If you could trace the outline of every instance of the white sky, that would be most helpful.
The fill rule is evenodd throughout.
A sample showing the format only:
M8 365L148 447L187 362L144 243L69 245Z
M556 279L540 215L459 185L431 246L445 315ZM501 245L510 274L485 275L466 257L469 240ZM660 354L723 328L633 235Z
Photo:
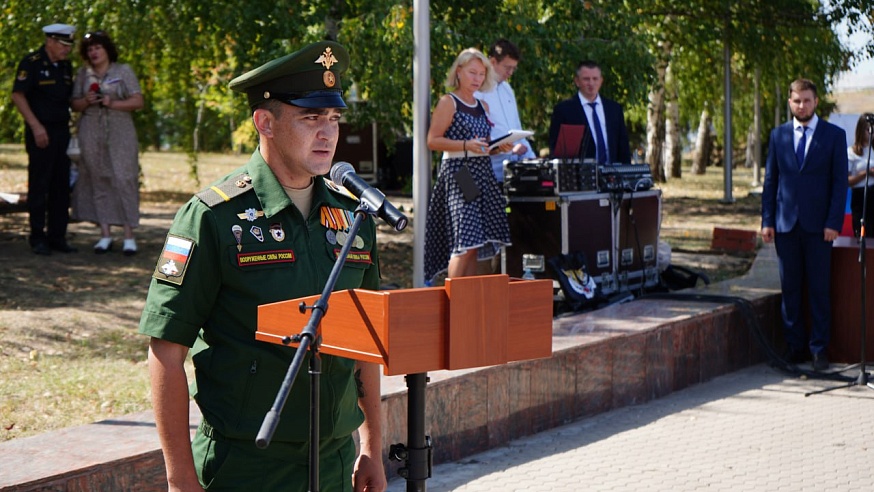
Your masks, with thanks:
M835 88L836 91L851 89L856 89L866 87L874 87L874 60L870 59L865 59L859 63L852 71L842 73L837 80ZM865 36L860 33L856 33L852 36L843 36L850 48L861 52L861 47L865 42Z

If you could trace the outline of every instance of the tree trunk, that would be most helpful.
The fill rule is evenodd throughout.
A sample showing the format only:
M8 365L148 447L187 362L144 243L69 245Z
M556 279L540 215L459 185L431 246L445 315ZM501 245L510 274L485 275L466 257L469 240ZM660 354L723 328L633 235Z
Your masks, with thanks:
M785 107L786 103L782 100L781 91L779 83L776 83L775 85L776 93L775 91L776 96L775 100L778 102L775 104L774 123L774 128L778 127L781 123L781 109Z
M757 163L754 155L755 145L755 134L754 125L751 125L747 133L747 138L745 152L745 160L744 165L747 169L757 165Z
M236 155L240 155L242 152L242 145L235 142L234 135L236 128L235 120L232 115L229 119L229 138L232 151Z
M325 20L325 30L327 39L333 41L337 41L340 28L339 26L344 14L344 0L335 0L332 5L330 5L328 14Z
M663 48L663 56L656 66L657 79L649 94L649 101L647 109L647 140L646 161L650 168L654 182L666 182L663 165L664 159L665 113L665 84L668 54L670 53L670 44L666 42Z
M711 133L712 121L712 117L706 107L701 114L697 135L691 171L697 175L704 175L709 164L712 148L713 138Z
M762 132L761 123L762 119L761 100L761 70L758 66L755 71L754 86L755 90L754 99L754 119L752 132L754 136L753 149L753 178L750 186L757 187L761 186L761 179L760 175L762 156Z
M208 84L201 84L199 88L198 108L197 109L195 123L192 136L192 152L196 155L199 151L199 131L202 123L205 106L205 93L208 88Z
M670 65L667 70L666 79L668 93L668 97L666 110L665 139L666 152L665 159L666 174L669 174L671 178L682 178L682 146L680 134L678 97L676 84L674 82Z

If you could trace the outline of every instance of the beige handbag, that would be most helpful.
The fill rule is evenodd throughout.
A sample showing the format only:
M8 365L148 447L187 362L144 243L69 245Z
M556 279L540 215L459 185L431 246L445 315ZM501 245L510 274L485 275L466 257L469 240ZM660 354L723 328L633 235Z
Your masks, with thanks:
M67 150L67 154L70 159L74 161L78 161L81 155L78 138L77 134L71 134L70 139Z

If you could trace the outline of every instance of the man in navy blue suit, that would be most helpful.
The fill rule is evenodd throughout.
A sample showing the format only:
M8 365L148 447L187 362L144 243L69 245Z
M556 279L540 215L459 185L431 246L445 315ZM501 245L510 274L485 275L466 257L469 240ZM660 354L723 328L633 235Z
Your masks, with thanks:
M549 133L549 146L551 155L556 155L560 128L563 124L572 125L584 125L586 129L581 147L584 153L583 157L595 159L598 164L631 163L631 155L628 136L622 107L616 102L600 96L599 92L603 79L599 65L593 61L583 61L578 65L574 78L574 83L579 90L576 95L554 106ZM578 155L579 151L575 149L569 152L565 149L560 154Z
M765 242L774 241L778 256L782 290L782 314L787 351L785 355L790 363L807 361L807 348L812 356L814 370L823 370L829 367L826 351L830 336L831 316L830 286L831 276L831 247L842 226L847 189L847 144L844 130L818 118L815 112L818 101L816 86L810 80L798 79L790 85L788 102L794 119L771 131L762 197L762 237ZM806 335L802 314L802 284L806 280L812 325L810 336Z

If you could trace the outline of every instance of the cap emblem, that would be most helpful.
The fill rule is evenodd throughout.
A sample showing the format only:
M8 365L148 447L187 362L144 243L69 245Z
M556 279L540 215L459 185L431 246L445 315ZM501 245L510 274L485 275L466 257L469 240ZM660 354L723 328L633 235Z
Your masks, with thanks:
M323 73L323 81L326 87L331 88L332 86L333 88L336 83L336 79L334 74L330 71L327 71Z
M338 62L338 61L334 56L331 48L328 46L322 54L315 62L324 66L329 71L332 65Z
M326 69L323 75L323 82L327 88L335 87L336 82L336 77L330 70L332 65L338 62L330 47L327 47L318 59L314 63L323 65Z

